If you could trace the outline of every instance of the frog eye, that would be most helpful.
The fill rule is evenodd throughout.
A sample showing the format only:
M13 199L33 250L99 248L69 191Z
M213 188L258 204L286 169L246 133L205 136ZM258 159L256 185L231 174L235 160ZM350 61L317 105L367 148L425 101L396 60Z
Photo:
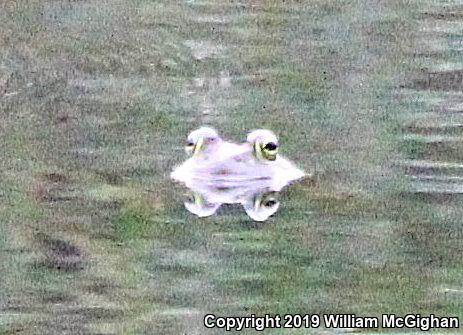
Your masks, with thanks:
M263 205L266 207L270 207L274 206L277 202L274 200L270 200L268 201Z
M271 151L272 151L276 150L278 146L274 143L272 142L267 143L264 147L264 149Z
M193 146L194 146L194 143L192 141L188 141L187 144L188 147Z

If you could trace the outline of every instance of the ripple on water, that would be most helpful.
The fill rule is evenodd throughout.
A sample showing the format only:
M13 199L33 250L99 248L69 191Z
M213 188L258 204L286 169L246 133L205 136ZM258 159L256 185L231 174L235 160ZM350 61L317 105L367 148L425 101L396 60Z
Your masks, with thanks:
M200 40L186 40L185 45L191 49L191 53L193 58L197 60L206 60L204 59L219 57L224 49L223 46L219 45L212 41Z
M417 101L422 101L428 110L423 111L422 107L403 125L402 152L407 159L399 163L409 181L408 186L410 192L428 195L433 199L437 199L433 195L445 195L451 197L463 194L463 122L463 98L460 93L463 89L463 64L456 58L451 57L452 53L449 49L448 38L462 25L456 19L461 16L461 8L441 6L422 12L422 19L423 27L420 31L421 37L428 51L433 50L438 51L430 61L425 53L419 55L428 65L417 74L408 87ZM423 92L428 98L423 100Z

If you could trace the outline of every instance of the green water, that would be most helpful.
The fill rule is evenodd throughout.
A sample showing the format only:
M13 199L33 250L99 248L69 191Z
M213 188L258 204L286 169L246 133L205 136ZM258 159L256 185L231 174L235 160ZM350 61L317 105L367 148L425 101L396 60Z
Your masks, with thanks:
M366 316L414 313L459 316L463 321L462 164L462 5L455 1L232 1L88 1L66 2L27 0L0 2L0 162L0 239L2 280L0 286L0 334L188 334L223 333L218 329L204 330L203 314L233 315L353 313ZM203 124L211 124L233 141L243 141L248 130L267 127L279 135L282 153L314 176L313 180L294 185L281 194L281 210L266 223L253 223L238 206L223 207L215 216L199 220L183 208L182 189L167 179L172 168L184 159L183 144L189 131ZM337 333L322 329L268 330L276 334Z

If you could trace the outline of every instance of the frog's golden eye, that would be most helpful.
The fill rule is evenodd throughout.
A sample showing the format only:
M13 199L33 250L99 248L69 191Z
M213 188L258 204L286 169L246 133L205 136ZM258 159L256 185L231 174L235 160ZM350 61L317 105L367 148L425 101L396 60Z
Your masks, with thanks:
M276 203L277 205L277 201L273 199L272 199L270 200L269 200L266 202L264 204L265 207L271 207L275 205Z
M264 149L269 150L267 151L272 151L277 150L278 146L274 143L272 142L267 143L264 147Z
M190 156L194 154L195 149L196 145L194 141L188 139L186 144L185 147L185 152Z
M276 158L278 150L278 147L276 143L274 142L268 142L264 145L262 145L262 150L261 155L263 159L271 161L274 161Z

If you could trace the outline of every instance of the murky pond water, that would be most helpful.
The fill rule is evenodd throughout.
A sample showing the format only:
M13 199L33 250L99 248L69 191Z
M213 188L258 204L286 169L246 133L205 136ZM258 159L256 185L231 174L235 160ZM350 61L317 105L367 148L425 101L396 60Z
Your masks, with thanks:
M46 334L136 334L223 333L218 329L203 329L203 316L210 312L218 315L348 313L371 316L413 313L463 316L462 136L462 4L458 1L258 1L242 2L92 1L66 3L34 0L0 2L0 150L3 155L0 164L0 271L0 333ZM186 206L196 214L208 208L217 215L200 218L184 209L183 188L171 182L169 173L184 162L183 144L189 132L208 123L232 143L244 143L246 131L262 128L276 132L282 154L314 177L297 182L289 188L255 187L201 182L195 186ZM292 330L295 334L339 332L320 328ZM249 219L245 212L263 219L278 208L278 213L259 223ZM241 203L227 207L218 203Z

